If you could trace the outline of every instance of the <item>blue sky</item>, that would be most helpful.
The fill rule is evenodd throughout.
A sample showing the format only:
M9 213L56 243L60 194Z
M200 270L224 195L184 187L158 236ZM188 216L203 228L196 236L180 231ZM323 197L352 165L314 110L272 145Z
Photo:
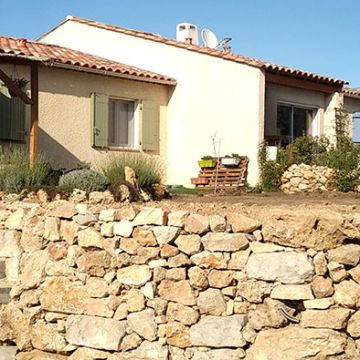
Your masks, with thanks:
M224 0L220 1L208 0L138 0L134 1L112 0L11 0L0 0L1 17L0 26L0 34L31 39L35 39L40 35L63 20L70 14L146 31L158 33L170 37L175 37L175 24L185 21L194 23L200 28L207 27L213 30L219 38L229 36L233 38L231 44L234 52L282 64L337 77L349 81L352 86L360 87L360 44L359 39L360 29L359 22L360 0Z
M132 0L55 0L0 0L1 17L0 26L0 34L4 35L34 39L59 23L70 14L131 28L160 34L169 37L175 37L175 27L177 23L187 21L195 24L201 29L205 27L212 29L219 38L233 37L231 44L233 52L342 79L349 81L352 87L360 87L360 28L359 24L360 0L224 0L220 1L210 0Z

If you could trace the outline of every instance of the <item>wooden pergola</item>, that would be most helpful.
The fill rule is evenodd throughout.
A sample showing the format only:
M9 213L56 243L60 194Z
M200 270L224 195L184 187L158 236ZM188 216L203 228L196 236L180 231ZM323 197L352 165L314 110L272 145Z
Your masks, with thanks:
M31 98L20 88L17 85L5 72L0 69L0 78L7 87L10 90L26 104L30 106L30 122L29 145L29 159L31 168L34 165L36 157L38 137L38 124L39 106L38 95L39 91L38 82L39 84L38 73L39 62L35 60L31 60L17 55L10 55L6 56L0 56L0 64L21 65L30 67L30 80Z

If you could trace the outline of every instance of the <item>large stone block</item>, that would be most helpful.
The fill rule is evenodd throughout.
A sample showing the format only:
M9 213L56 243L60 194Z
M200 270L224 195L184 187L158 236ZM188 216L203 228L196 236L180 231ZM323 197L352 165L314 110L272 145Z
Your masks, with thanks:
M20 251L19 244L20 236L18 232L14 230L0 230L0 257L15 257L19 255L20 255Z
M190 340L193 346L201 346L218 348L229 347L241 347L245 346L246 342L243 338L241 332L247 322L247 315L234 315L232 316L219 317L217 316L207 316L203 318L196 324L190 328Z
M205 250L214 252L217 251L232 252L241 250L247 248L249 244L249 242L245 234L240 234L218 233L208 233L207 235L203 236L201 240L204 246Z
M93 316L72 315L67 319L66 326L66 339L70 344L107 350L114 350L118 352L121 340L125 336L126 330L126 321L120 321Z
M0 346L0 359L3 360L15 360L15 356L17 351L17 347L15 346Z
M306 254L294 252L277 252L275 253L259 253L250 255L246 268L249 278L253 278L268 281L279 281L286 284L300 284L311 279L314 272L313 264L308 259Z

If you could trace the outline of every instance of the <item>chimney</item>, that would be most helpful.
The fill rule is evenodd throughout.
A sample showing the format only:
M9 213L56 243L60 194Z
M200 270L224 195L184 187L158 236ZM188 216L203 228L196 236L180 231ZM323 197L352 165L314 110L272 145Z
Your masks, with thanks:
M199 45L198 37L198 33L197 26L189 23L181 23L177 25L176 30L176 40L179 41L194 45Z
M25 46L27 42L27 39L23 38L20 38L16 39L16 45L19 46Z

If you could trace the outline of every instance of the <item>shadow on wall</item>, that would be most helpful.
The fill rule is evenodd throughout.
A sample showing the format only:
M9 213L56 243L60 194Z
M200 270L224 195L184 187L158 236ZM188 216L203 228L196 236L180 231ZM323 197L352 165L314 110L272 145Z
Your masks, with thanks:
M40 127L38 130L38 151L43 153L54 169L63 169L61 168L70 169L75 168L81 160L75 156L62 145L43 130Z

